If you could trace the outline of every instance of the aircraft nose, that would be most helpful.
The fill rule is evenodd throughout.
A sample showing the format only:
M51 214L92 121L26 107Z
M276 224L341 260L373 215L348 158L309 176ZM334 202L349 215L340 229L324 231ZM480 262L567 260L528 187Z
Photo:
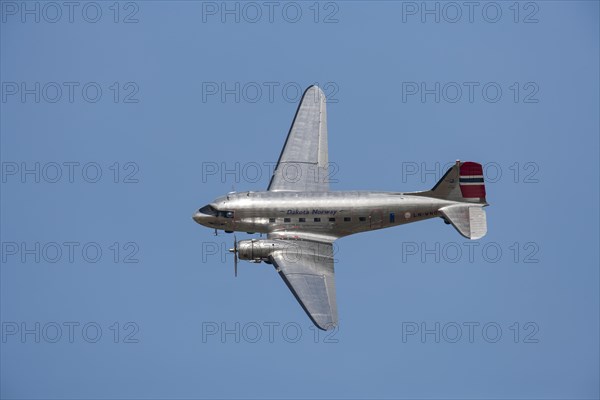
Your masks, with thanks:
M193 220L199 224L203 224L207 219L208 215L202 213L198 211L196 211L193 215Z

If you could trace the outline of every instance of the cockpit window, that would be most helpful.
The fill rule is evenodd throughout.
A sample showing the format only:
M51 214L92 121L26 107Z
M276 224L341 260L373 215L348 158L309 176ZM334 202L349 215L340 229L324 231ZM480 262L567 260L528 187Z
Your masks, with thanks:
M218 213L216 209L213 207L209 205L207 205L199 209L199 212L208 215L217 216Z
M218 210L211 206L211 205L207 205L199 209L199 212L204 214L213 216L218 217L229 218L233 218L235 212L227 210L225 211Z

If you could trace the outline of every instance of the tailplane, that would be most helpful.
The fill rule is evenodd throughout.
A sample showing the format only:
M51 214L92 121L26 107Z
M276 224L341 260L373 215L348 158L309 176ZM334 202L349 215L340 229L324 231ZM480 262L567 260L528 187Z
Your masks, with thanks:
M445 220L452 224L461 235L469 239L479 239L486 235L487 231L487 224L486 213L482 206L476 205L457 204L444 207L439 210L443 215Z

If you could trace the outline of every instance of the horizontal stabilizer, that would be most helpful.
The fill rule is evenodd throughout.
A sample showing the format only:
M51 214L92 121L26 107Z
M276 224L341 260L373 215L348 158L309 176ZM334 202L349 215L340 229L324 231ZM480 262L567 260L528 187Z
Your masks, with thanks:
M456 229L460 234L469 239L478 239L486 235L487 231L487 223L485 210L480 206L458 204L444 207L439 210L444 216Z

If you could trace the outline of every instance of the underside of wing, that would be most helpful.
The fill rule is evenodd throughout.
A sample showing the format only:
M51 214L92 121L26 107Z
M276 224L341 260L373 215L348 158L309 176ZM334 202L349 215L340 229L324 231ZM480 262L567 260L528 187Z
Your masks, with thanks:
M268 188L269 191L329 191L328 174L328 155L327 130L326 97L322 90L316 86L311 86L304 93L297 111Z
M338 321L334 275L333 250L332 243L328 243L300 240L288 240L289 244L286 248L272 253L271 261L282 278L317 328L325 330L331 329L337 326Z

